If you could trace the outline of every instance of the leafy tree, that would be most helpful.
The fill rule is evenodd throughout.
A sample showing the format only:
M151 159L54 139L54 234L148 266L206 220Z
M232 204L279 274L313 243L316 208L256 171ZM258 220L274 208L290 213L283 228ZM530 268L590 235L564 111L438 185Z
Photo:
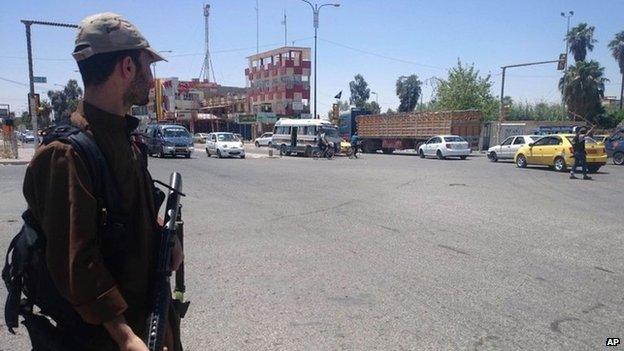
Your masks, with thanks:
M368 84L360 73L354 76L354 80L349 83L351 95L350 98L350 103L355 106L359 108L363 108L370 97L370 89L368 88Z
M421 88L422 82L418 78L416 74L408 76L402 76L397 79L396 84L396 94L400 100L400 104L398 108L398 112L406 112L413 111L417 104L420 96L422 92Z
M610 42L608 46L611 51L612 55L618 63L620 72L622 76L621 88L620 99L620 106L619 104L620 111L623 107L624 89L624 30L615 35L615 38Z
M601 99L604 95L605 83L609 81L604 76L604 68L596 61L592 60L588 62L580 61L569 67L565 77L561 78L559 84L560 91L562 91L568 111L578 114L592 122L596 122L596 117L605 111L601 104Z
M511 107L507 115L507 120L560 120L567 118L563 112L563 108L561 104L557 103L538 102L534 104L526 102L512 103Z
M568 32L565 39L569 45L569 52L573 54L576 63L577 62L584 61L586 57L588 51L593 51L594 46L593 44L597 42L593 37L594 32L596 27L590 26L586 23L581 23L571 29L569 33Z
M76 80L69 80L63 90L48 91L48 96L51 102L57 122L69 118L71 114L75 111L83 93Z
M341 100L340 100L337 102L339 107L339 111L347 111L350 109L350 105L347 101ZM333 109L330 109L327 113L328 118L331 119L333 115Z
M381 109L379 105L376 101L372 101L370 102L366 102L364 108L372 114L379 114L381 113Z
M498 103L491 93L492 82L490 80L490 76L481 77L478 70L475 70L474 65L465 66L458 60L457 66L450 69L446 80L439 80L434 100L436 109L441 110L454 110L477 109L481 111L486 119L494 119L498 108Z
M385 113L388 114L393 114L397 113L392 109L390 108L389 107Z

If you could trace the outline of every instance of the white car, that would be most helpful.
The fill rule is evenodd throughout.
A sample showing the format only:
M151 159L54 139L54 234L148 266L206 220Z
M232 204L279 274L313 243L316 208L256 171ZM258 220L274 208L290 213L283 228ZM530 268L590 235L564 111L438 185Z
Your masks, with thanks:
M272 132L263 133L260 137L255 140L255 146L257 147L266 146L271 147L272 145L272 140L273 134Z
M507 138L499 145L494 146L489 148L487 152L487 156L491 161L496 162L503 159L513 159L516 153L520 147L526 144L534 142L538 139L542 137L538 135L515 135Z
M439 135L431 138L425 143L420 146L418 150L418 154L422 158L429 156L434 156L440 159L444 159L448 157L458 157L465 160L470 154L471 150L467 141L461 137L456 135Z
M223 132L209 133L206 143L206 153L208 157L215 155L219 158L226 157L236 157L245 158L245 152L243 144L239 138L232 133Z

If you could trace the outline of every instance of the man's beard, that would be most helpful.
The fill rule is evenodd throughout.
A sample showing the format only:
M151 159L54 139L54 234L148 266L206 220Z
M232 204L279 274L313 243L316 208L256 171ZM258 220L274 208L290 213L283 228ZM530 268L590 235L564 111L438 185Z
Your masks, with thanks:
M130 106L134 105L141 106L147 105L149 101L149 97L150 83L149 83L146 75L141 71L139 71L132 83L126 92L125 92L123 97L125 105L129 105Z

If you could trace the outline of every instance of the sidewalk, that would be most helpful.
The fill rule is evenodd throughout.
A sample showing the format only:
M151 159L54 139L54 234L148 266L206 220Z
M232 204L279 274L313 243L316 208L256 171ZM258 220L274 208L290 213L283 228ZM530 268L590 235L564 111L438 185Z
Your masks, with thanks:
M12 159L0 158L0 165L24 165L28 164L34 155L34 147L32 144L26 145L28 146L18 148L18 159Z

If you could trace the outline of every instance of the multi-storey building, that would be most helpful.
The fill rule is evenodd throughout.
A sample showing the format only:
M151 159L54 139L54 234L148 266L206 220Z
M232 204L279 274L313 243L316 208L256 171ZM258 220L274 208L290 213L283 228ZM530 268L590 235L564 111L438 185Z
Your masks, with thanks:
M249 65L245 72L250 87L248 95L252 113L258 116L268 113L273 114L277 117L287 116L292 117L299 117L303 114L309 114L310 84L311 63L310 58L310 48L286 46L247 57Z

